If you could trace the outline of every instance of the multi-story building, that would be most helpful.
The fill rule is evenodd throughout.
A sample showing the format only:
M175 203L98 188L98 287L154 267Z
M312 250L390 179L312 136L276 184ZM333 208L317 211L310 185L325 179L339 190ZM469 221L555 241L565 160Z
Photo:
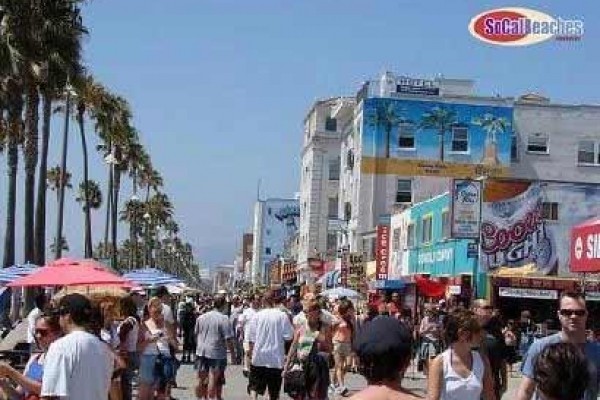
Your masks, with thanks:
M312 259L326 260L335 258L337 247L337 233L340 168L340 150L341 138L344 132L352 130L353 123L354 99L342 97L316 101L310 109L304 121L304 137L301 157L300 208L300 227L298 241L298 268L300 281L309 282L314 280L313 272L310 267Z
M297 199L287 199L271 198L273 199L259 200L255 203L254 217L252 263L252 283L256 285L269 283L270 272L268 267L272 261L282 256L284 251L285 245L297 234L300 214L299 204Z
M340 216L349 221L347 229L351 250L364 251L374 259L376 227L381 220L411 205L447 191L452 178L511 178L576 182L600 182L600 106L552 104L547 98L530 94L517 98L494 96L489 97L474 94L474 81L440 78L432 80L413 79L385 73L380 80L367 82L358 92L354 112L354 129L342 137L341 160Z
M252 278L252 265L253 243L253 233L244 233L242 239L242 248L241 253L242 259L243 273L245 281L251 282Z

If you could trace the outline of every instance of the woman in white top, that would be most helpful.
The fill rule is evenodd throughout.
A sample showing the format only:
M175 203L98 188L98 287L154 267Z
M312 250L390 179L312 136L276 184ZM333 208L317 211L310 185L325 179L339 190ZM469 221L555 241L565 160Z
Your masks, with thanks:
M119 350L120 355L126 363L126 371L121 377L121 388L124 400L128 400L132 399L132 382L135 372L139 365L139 357L137 351L137 344L139 336L140 324L137 310L137 306L131 296L127 296L120 299L119 307L120 309L122 320L117 329L120 343Z
M478 346L480 342L481 327L472 311L460 310L448 315L444 321L444 334L449 345L448 349L436 357L431 364L428 385L428 400L496 400L493 388L493 381L489 363L474 347Z
M162 399L168 391L168 387L174 375L174 366L173 359L170 352L169 344L177 346L176 338L173 337L172 330L168 328L163 319L162 310L162 302L158 297L154 297L149 300L148 305L149 318L144 321L140 326L140 337L138 343L138 348L140 352L139 383L140 381L138 400L152 400L156 389L157 394L156 399Z

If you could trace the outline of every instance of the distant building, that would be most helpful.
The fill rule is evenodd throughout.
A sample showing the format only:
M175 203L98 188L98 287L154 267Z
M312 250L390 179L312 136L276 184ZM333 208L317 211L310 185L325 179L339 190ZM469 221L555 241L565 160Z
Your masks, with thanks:
M253 233L244 233L242 240L242 251L241 249L242 258L243 276L246 281L251 282L252 278L252 268L253 246Z
M283 255L285 244L297 233L298 229L300 213L299 204L297 199L282 199L275 198L271 199L256 201L254 213L253 246L252 257L252 284L269 284L270 272L268 267L273 260Z
M354 99L342 97L316 101L310 109L304 121L304 136L301 157L300 208L300 230L298 240L298 259L299 280L303 282L315 281L310 265L310 259L335 259L338 244L340 168L342 164L340 150L342 136L345 131L352 130L353 122Z

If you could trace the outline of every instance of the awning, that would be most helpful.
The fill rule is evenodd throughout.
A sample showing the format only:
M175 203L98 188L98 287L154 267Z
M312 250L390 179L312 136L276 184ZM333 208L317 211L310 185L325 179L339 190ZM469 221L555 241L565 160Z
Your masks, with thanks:
M447 287L446 283L436 282L426 277L419 276L415 276L415 280L419 293L424 296L429 297L440 298L445 296Z
M493 274L495 276L527 276L532 275L538 273L537 266L533 263L518 267L501 267L496 270Z

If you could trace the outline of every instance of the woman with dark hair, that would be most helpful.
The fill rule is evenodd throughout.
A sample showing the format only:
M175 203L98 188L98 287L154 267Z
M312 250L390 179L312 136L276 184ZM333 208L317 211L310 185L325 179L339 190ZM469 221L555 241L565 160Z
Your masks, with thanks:
M428 385L428 400L496 400L493 380L489 363L486 358L482 357L479 352L473 349L480 344L482 329L473 311L463 310L448 315L444 320L444 332L446 343L450 346L444 352L436 357L431 364Z
M390 399L403 400L413 400L421 398L401 386L403 376L411 361L413 344L412 333L404 324L397 319L387 316L379 316L371 321L358 333L355 344L355 350L360 362L359 370L366 379L368 387L351 397L351 400L386 400Z
M137 348L137 344L139 332L139 319L137 306L134 300L131 296L127 296L120 299L119 306L122 320L117 329L120 344L119 349L119 353L126 365L126 369L121 378L121 388L124 400L128 400L132 399L132 381L135 371L138 367L139 363Z
M337 320L334 325L333 340L333 353L335 365L333 375L334 392L343 396L347 394L348 390L345 385L345 378L347 367L347 361L352 352L352 340L355 328L355 321L353 316L354 308L352 302L347 299L341 299L337 307Z
M330 327L321 321L321 305L315 300L311 300L306 303L304 311L306 316L306 322L302 325L297 327L288 353L287 362L284 368L284 372L292 370L293 364L297 362L301 366L305 376L305 384L302 390L295 393L287 393L296 400L323 400L327 398L327 393L329 385L329 367L328 363L329 355L332 350L332 337Z
M537 386L538 397L542 400L564 400L583 399L585 391L588 386L589 380L588 364L583 353L580 348L573 344L565 342L548 345L539 355L534 364L534 380Z
M44 362L49 345L62 336L62 331L59 322L59 315L43 314L36 321L33 333L37 346L42 352L33 354L27 363L23 372L23 374L4 362L0 362L0 377L7 379L0 381L0 391L5 397L2 398L18 399L38 398L41 391L41 385L44 367Z

